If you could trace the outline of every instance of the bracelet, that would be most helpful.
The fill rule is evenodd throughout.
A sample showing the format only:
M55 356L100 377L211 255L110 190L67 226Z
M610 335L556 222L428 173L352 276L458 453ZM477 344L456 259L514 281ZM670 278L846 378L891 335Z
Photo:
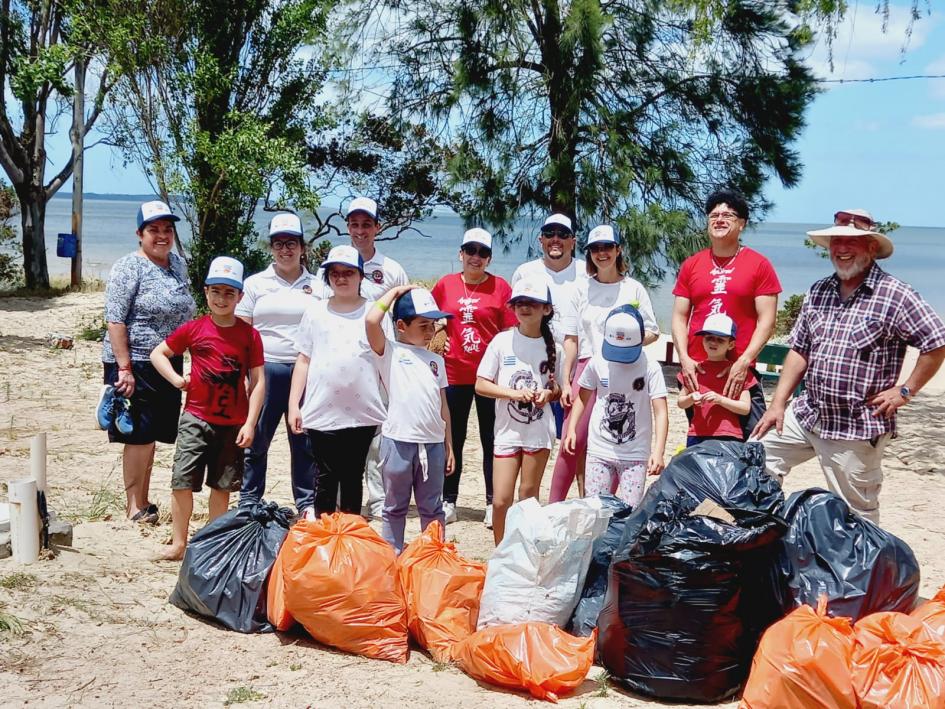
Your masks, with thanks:
M374 306L383 312L387 313L389 311L389 307L385 305L381 302L380 301L376 301Z
M132 372L132 366L129 362L129 364L125 366L119 366L118 369L119 372L126 371L130 372L131 370Z

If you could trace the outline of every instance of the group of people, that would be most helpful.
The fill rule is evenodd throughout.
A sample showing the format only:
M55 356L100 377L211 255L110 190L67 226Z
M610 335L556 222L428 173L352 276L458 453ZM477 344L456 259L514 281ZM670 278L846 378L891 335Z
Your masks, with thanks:
M568 215L551 214L537 235L542 256L517 268L510 283L488 272L493 244L488 230L466 230L459 249L460 271L443 276L430 291L410 284L404 269L374 246L382 224L375 201L359 196L345 209L351 245L335 245L315 275L307 268L302 221L291 213L275 214L268 229L273 265L245 279L241 263L223 255L212 262L204 284L209 314L196 320L183 261L174 251L174 214L162 201L142 204L138 216L139 250L115 262L106 291L107 332L103 349L105 396L100 407L121 409L129 425L108 425L109 440L124 443L123 466L129 519L154 524L159 512L148 496L155 441L177 442L172 479L173 542L164 556L177 559L185 552L193 492L209 485L211 519L227 510L230 492L240 492L240 504L260 501L266 489L268 449L281 420L287 421L293 496L302 519L337 510L360 514L366 485L368 513L382 519L382 534L398 551L403 548L406 514L413 494L422 524L455 522L468 419L475 402L486 496L485 523L501 542L507 511L516 498L536 496L556 437L562 441L552 475L550 502L565 499L576 479L579 495L614 493L635 506L643 495L646 477L663 470L668 426L667 390L661 365L642 350L660 336L648 291L631 277L618 235L609 224L590 229L584 260L576 259L575 231ZM749 218L749 204L735 192L719 191L706 201L709 246L683 262L673 292L672 335L681 366L677 404L690 416L687 446L709 439L762 438L771 472L782 479L793 466L818 455L830 488L866 517L877 521L882 451L895 432L895 412L922 388L945 360L945 323L913 289L884 272L874 261L891 255L894 244L862 209L836 212L833 227L809 234L829 251L836 273L814 284L801 309L775 395L768 409L754 363L773 332L781 287L771 262L740 242ZM919 349L918 363L903 385L897 384L907 344ZM446 345L440 354L430 344L445 326ZM182 370L185 350L192 357L189 376ZM802 378L807 386L788 405Z

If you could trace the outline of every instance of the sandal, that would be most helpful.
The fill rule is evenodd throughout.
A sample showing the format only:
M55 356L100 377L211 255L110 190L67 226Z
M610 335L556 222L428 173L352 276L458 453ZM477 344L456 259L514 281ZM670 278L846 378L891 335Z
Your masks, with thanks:
M157 513L152 511L150 506L140 510L130 518L130 521L140 524L148 524L155 525L158 521L158 517Z

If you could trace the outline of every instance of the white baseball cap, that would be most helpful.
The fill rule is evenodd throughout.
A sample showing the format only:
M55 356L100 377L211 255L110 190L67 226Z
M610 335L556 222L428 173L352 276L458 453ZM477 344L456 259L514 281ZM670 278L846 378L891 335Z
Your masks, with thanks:
M321 265L323 269L327 270L330 265L336 264L349 266L358 269L363 275L363 260L358 251L353 247L349 245L339 245L333 247L329 252L328 256Z
M241 291L243 288L243 266L240 261L234 258L226 256L221 256L213 259L209 267L207 276L205 282L205 286L218 285L224 285L231 286Z
M378 210L377 203L372 199L365 197L357 197L350 202L346 211L346 219L356 212L363 212L367 214L374 220L378 220Z
M165 202L157 200L141 203L137 215L137 227L139 230L148 223L161 219L167 219L173 222L180 221L180 217L176 216Z
M539 276L521 278L515 284L508 302L513 303L520 299L525 299L534 301L539 303L552 304L551 294L547 279Z
M452 315L440 310L438 305L429 290L422 288L415 288L405 293L396 300L392 309L392 319L395 321L419 316L435 320L454 317Z
M632 363L637 361L643 349L644 329L643 319L637 308L632 305L626 304L613 309L607 316L604 326L604 341L602 347L602 356L607 361L623 363Z
M463 237L462 246L471 243L482 245L491 250L492 248L492 235L484 229L480 228L472 228L465 232Z
M573 234L573 228L571 219L564 214L554 213L547 218L543 224L541 229L543 232L551 227L556 226L562 227Z
M614 229L609 225L600 225L593 228L588 235L587 245L589 246L595 243L609 243L618 244Z
M296 214L290 213L278 213L271 218L269 229L269 239L281 235L303 237L303 230L301 220Z
M725 337L735 338L737 330L735 323L729 316L723 313L716 313L706 317L702 327L696 334L697 336L714 335Z

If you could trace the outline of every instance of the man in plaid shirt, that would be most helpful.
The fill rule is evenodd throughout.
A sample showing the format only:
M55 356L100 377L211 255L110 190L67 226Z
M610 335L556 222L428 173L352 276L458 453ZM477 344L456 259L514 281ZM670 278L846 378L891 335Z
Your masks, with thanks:
M834 227L807 233L815 243L828 248L836 273L815 283L807 294L789 341L791 346L771 405L751 435L764 441L769 472L781 479L794 467L817 455L831 491L843 498L855 512L878 524L883 450L896 432L896 410L907 403L937 371L945 358L945 324L926 301L907 284L884 272L875 261L892 255L893 245L888 237L873 230L875 222L865 210L846 210L835 213ZM902 385L896 385L908 344L918 349L920 354L911 374ZM788 407L787 399L804 377L806 388Z

